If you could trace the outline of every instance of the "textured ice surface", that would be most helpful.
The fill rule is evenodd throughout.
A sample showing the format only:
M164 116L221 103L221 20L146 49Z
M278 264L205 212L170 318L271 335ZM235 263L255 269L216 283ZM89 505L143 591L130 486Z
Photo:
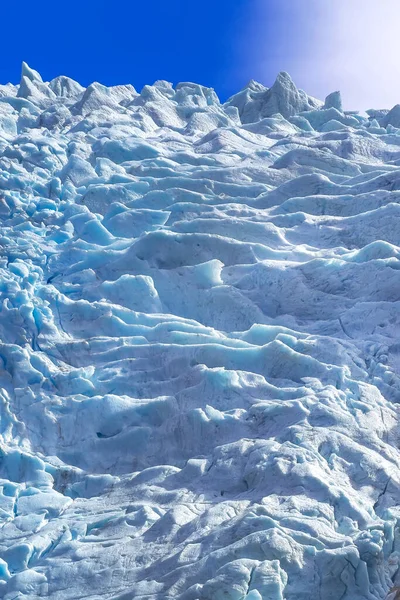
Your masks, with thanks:
M86 89L64 76L47 83L24 63L20 85L0 87L0 521L0 597L6 600L48 598L54 600L98 599L121 600L379 600L398 584L400 463L398 416L400 356L400 110L370 110L369 117L343 113L340 93L331 93L323 104L299 90L284 72L270 90L254 82L222 105L213 90L189 82L174 86L161 80L138 93L131 85L108 88L95 82Z

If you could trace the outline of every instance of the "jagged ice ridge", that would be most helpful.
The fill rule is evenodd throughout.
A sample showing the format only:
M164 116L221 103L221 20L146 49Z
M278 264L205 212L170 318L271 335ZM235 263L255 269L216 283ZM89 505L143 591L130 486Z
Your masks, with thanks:
M213 90L196 84L159 81L138 93L131 85L106 87L95 82L86 89L66 76L46 82L24 63L20 85L0 85L0 597L6 599L208 600L379 600L399 581L400 459L398 417L400 354L400 107L363 114L344 112L339 92L331 93L323 103L300 91L284 72L269 89L254 81L222 105Z

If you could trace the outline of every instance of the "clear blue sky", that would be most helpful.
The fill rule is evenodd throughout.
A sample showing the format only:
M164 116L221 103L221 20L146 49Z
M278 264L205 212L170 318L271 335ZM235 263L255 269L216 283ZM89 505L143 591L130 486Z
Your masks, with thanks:
M37 0L13 2L2 2L1 13L3 26L1 43L3 50L0 71L0 80L4 83L9 80L16 82L19 78L21 61L25 60L48 80L60 74L69 75L84 85L96 80L108 85L129 82L139 89L145 84L151 84L157 79L166 79L175 83L179 81L194 81L215 87L220 94L225 97L247 83L245 73L236 75L237 45L254 10L253 0L113 0Z
M396 0L379 0L379 10L375 0L71 0L11 0L2 2L1 11L2 21L0 79L2 83L18 81L21 61L25 60L48 80L60 74L69 75L84 85L96 80L108 85L119 83L131 83L138 89L161 78L174 82L190 80L214 87L223 100L237 91L252 78L270 86L279 70L288 70L298 85L309 93L322 98L331 91L341 88L346 108L389 107L400 100L400 78L397 65L400 52L400 2Z

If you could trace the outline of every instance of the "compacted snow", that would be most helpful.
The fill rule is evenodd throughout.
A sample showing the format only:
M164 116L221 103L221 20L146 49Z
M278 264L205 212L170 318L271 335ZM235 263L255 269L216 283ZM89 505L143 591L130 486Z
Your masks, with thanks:
M86 89L65 76L47 83L24 63L20 86L0 86L0 295L0 598L9 599L207 600L375 600L384 598L397 583L400 560L400 444L397 403L400 397L400 108L369 111L369 116L343 112L340 93L330 94L324 104L298 89L284 72L269 90L254 81L223 105L212 89L191 83L157 82L138 93L130 84L108 88L95 82Z

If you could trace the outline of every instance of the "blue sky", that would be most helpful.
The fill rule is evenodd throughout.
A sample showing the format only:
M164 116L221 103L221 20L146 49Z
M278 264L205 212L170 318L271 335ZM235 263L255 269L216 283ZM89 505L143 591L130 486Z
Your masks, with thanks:
M132 83L137 89L158 79L166 79L174 82L190 80L214 87L223 100L237 91L252 78L270 86L279 70L287 70L298 85L311 94L323 98L331 91L341 88L346 108L390 107L400 100L400 80L397 63L400 52L400 1L394 0L372 0L200 0L87 0L31 1L2 2L2 44L3 51L0 69L0 82L18 82L21 61L25 60L48 80L60 74L69 75L85 85L96 80L108 85L119 83Z
M2 82L18 80L21 60L25 60L34 68L40 71L45 80L60 74L70 75L85 86L95 79L106 84L131 83L139 89L145 84L153 83L157 79L166 79L174 82L191 80L213 86L225 97L247 83L245 74L236 75L234 54L249 16L254 10L253 0L165 0L108 0L28 1L7 2L2 5L2 23L10 23L10 28L2 28L2 47L9 49L1 62L0 77Z

